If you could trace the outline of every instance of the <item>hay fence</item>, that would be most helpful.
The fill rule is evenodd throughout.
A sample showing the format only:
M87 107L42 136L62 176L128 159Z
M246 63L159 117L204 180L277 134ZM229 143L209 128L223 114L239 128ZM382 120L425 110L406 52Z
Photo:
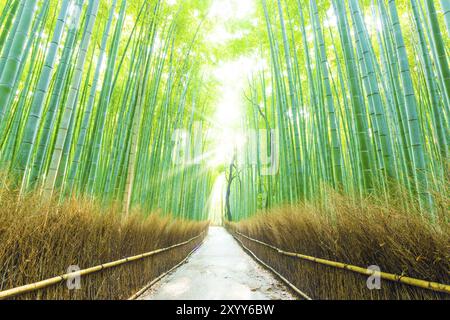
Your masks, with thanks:
M252 242L262 245L275 251L281 255L287 256L320 264L361 274L368 276L376 275L385 280L404 284L430 290L436 292L450 294L450 285L427 281L399 275L373 270L352 265L328 260L314 257L302 254L285 251L272 245L266 243L243 234L235 230L236 234Z
M99 272L115 267L143 259L184 246L194 241L202 236L206 232L204 231L198 235L186 241L164 248L158 249L153 251L138 255L103 264L92 267L75 272L63 274L55 277L30 284L10 289L4 291L0 291L0 300L6 299L32 292L52 286L65 281Z
M141 289L130 297L129 296L128 300L136 300L141 296L153 286L164 278L187 262L187 261L193 254L195 252L199 249L198 248L202 246L205 240L203 240L200 244L195 247L185 258L176 265L156 278L154 279Z
M308 296L305 292L302 291L292 283L273 268L266 263L262 260L253 252L237 237L232 233L231 233L234 238L246 252L254 258L257 262L277 276L280 280L284 282L287 286L301 297L306 300L312 300L312 298Z
M378 275L381 279L404 284L443 293L450 294L450 285L427 281L404 276L364 268L339 262L314 257L297 253L289 252L243 234L235 230L234 233L252 242L262 245L275 251L279 254L320 264L361 274L368 276ZM136 261L184 246L194 241L203 235L204 231L198 235L186 241L164 248L138 255L103 264L71 273L67 273L62 275L30 284L3 291L0 291L0 300L10 298L43 289L74 278L84 276ZM261 260L249 249L245 247L258 261L280 277L283 281L288 283L292 289L298 293L302 293L303 298L311 299L293 285L275 270L266 264ZM184 263L187 259L183 259L183 261L167 272L155 279L149 284L153 284L174 269ZM130 299L135 299L145 290L141 290ZM188 258L195 249L188 254ZM235 237L239 242L243 245L241 241ZM143 289L148 289L149 285Z

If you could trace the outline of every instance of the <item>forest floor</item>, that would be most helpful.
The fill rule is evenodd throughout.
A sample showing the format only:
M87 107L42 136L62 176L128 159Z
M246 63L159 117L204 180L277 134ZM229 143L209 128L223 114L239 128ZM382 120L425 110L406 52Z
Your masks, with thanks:
M296 299L283 284L278 281L270 272L264 269L249 256L244 251L227 231L220 227L210 227L208 235L203 245L189 258L187 262L143 294L139 299L144 300L291 300Z

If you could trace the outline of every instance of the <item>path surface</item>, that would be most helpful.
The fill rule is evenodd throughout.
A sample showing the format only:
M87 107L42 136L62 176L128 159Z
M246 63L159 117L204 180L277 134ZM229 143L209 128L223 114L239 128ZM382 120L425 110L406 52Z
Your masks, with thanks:
M281 283L269 272L264 269L249 256L244 251L233 238L224 228L216 227L211 227L208 235L202 247L191 256L187 262L150 289L139 298L143 300L288 300L295 299Z

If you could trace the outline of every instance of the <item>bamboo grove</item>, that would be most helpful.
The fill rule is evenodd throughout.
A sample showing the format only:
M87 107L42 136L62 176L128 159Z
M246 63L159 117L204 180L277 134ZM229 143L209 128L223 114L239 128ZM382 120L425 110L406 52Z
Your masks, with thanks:
M258 136L249 136L251 143L241 150L245 157L252 159L251 164L234 166L235 175L240 177L232 184L231 205L236 219L246 218L259 210L265 210L279 205L310 201L325 204L331 190L354 197L377 197L388 202L394 197L400 197L404 207L418 206L424 217L434 221L436 205L432 194L446 194L448 177L449 107L450 85L449 52L450 37L448 1L422 0L401 1L387 0L366 1L260 0L260 15L264 17L267 40L261 49L261 55L268 59L268 66L250 78L247 93L247 117L242 123L243 130L266 129ZM279 171L277 175L263 173L262 157L279 152Z
M198 165L172 161L174 144L172 133L177 127L191 128L205 104L197 91L202 81L196 59L190 54L196 40L194 31L187 35L188 41L179 37L183 24L176 10L163 1L95 0L1 0L0 6L0 158L2 170L9 173L13 187L23 195L29 192L40 192L43 198L93 197L106 205L119 201L125 214L135 205L147 210L161 209L178 217L205 220L205 205L212 177Z
M228 219L237 220L280 205L307 202L325 204L331 190L356 199L372 197L386 201L400 200L405 208L418 206L424 217L434 221L438 204L434 194L447 194L450 87L449 49L450 41L450 3L445 0L255 0L256 22L248 33L252 35L221 46L209 47L203 41L211 27L206 11L213 1L47 0L0 0L0 165L20 197L37 191L44 199L93 198L108 206L118 202L125 213L137 205L149 212L158 209L174 216L202 220L207 218L213 185L224 171L228 183L224 195ZM215 124L209 120L218 93L209 76L212 62L249 53L254 52L265 61L265 66L251 76L242 98L245 104L245 114L240 125L249 139L231 158L231 163L217 169L195 160L192 154L206 156L212 153L207 133ZM176 134L180 127L191 141L181 153Z

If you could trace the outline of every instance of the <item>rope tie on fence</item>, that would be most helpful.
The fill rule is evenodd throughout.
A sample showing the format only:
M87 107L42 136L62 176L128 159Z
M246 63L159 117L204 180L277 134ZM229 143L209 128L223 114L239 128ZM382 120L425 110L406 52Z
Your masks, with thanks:
M202 231L200 234L186 241L164 248L158 249L153 251L138 255L103 264L71 273L68 273L44 280L30 284L10 289L4 291L0 291L0 300L9 298L27 293L36 291L40 289L47 288L51 286L73 278L75 275L80 277L108 269L131 262L139 260L165 252L188 244L201 237L205 231Z
M377 274L381 279L404 284L443 293L450 294L450 285L427 281L399 275L384 272L380 272L344 263L323 259L310 256L298 253L289 252L243 234L238 231L235 231L236 234L252 242L257 243L273 250L282 255L313 262L318 264L325 265L340 269L352 271L352 272L370 276Z

